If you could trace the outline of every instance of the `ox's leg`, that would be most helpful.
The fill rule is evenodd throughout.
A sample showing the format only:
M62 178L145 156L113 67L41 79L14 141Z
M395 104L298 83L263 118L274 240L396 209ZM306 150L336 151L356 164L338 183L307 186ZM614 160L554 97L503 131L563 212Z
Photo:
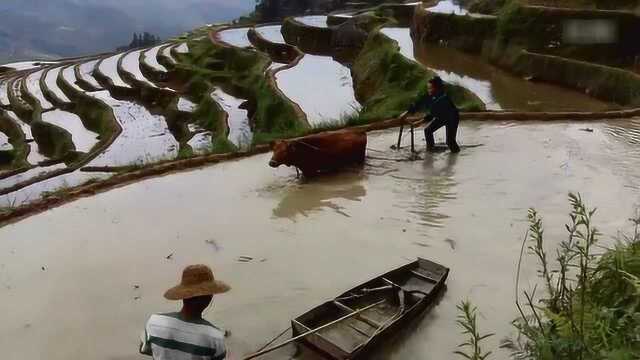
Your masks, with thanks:
M296 178L299 179L301 174L300 175L300 171L298 167L295 167L296 171Z

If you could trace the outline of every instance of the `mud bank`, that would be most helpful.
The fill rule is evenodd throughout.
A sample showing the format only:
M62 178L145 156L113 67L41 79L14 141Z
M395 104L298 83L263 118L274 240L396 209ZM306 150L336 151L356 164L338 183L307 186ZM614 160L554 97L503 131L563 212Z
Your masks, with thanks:
M287 43L296 46L305 53L316 55L330 55L333 51L332 40L334 31L333 28L312 26L300 22L294 18L288 18L283 22L282 29L283 36Z
M99 195L0 229L0 305L7 309L0 344L7 360L31 358L136 359L139 332L152 311L173 311L179 305L163 301L161 294L177 280L183 265L200 262L212 264L218 277L232 284L232 292L216 297L214 310L205 317L233 334L228 340L230 356L237 358L258 348L289 325L289 320L315 305L374 275L422 255L452 267L446 294L432 312L414 326L399 342L381 350L374 359L417 359L428 353L437 359L448 359L459 342L455 305L462 299L470 298L482 311L482 327L498 333L486 343L488 348L496 349L495 359L508 359L508 355L497 349L498 340L513 333L509 323L517 314L513 301L515 267L526 225L526 209L533 205L545 216L548 244L565 239L566 193L577 190L599 209L596 221L606 240L626 227L626 219L635 210L640 182L633 139L619 136L631 133L628 124L590 124L594 133L580 131L586 124L487 124L468 122L460 130L463 144L485 144L452 157L445 152L414 163L371 159L362 171L349 172L311 182L299 182L292 169L269 169L267 154L191 172L155 179ZM376 157L392 159L406 156L387 149L397 136L395 131L371 134L369 146ZM537 280L534 261L528 258L523 267L521 287L532 286ZM266 359L282 359L294 354L289 347ZM295 359L314 359L303 351ZM250 256L250 262L238 262L240 256ZM255 313L261 313L261 321L255 321ZM67 339L87 339L80 343Z
M280 33L281 25L271 25L248 30L248 37L255 48L268 54L272 60L281 63L289 64L295 61L298 57L302 55L300 51L294 46L285 43L284 39ZM275 34L276 32L279 36L271 35L267 38L265 34Z

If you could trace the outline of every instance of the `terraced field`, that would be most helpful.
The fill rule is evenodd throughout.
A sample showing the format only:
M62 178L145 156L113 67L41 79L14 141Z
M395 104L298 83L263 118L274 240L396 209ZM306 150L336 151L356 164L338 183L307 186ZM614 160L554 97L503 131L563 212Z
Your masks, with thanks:
M103 178L151 164L207 154L249 150L255 145L280 137L296 136L315 129L341 126L363 114L376 113L376 103L386 100L376 87L385 84L357 69L358 53L343 54L345 39L359 38L358 27L344 35L333 22L353 21L365 24L376 20L369 11L347 11L328 16L303 16L277 24L249 26L205 27L163 43L126 52L52 62L25 62L3 65L0 80L0 209L97 178ZM430 56L412 42L408 27L380 29L382 42L397 41L399 48L391 50L401 53L409 63L398 64L412 69L413 75L429 71L460 87L467 99L474 99L488 110L537 109L548 104L564 111L576 103L584 110L602 110L610 106L578 93L503 76L476 63L458 54ZM464 9L444 0L431 10L453 14L464 13ZM531 103L523 104L506 95L515 86L527 93ZM410 3L400 8L415 8L422 3ZM557 103L559 98L568 99L564 107ZM371 73L380 77L384 68ZM424 79L412 79L411 86ZM399 73L393 81L403 81ZM403 109L394 99L396 110ZM374 120L384 120L383 114Z

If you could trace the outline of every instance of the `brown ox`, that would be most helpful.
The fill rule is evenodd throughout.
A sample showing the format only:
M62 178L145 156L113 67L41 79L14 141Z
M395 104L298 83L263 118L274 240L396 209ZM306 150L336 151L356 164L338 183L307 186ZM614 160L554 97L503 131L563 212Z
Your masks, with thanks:
M294 166L300 170L305 177L312 177L319 174L333 171L351 164L362 164L365 160L367 137L365 132L343 131L335 131L289 140L281 140L272 142L273 157L269 163L271 167L277 168L281 165Z

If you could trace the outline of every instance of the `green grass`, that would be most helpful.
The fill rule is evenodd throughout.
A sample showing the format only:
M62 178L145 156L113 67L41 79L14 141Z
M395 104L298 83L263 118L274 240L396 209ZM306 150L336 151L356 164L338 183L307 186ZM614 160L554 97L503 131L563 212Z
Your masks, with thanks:
M261 138L260 133L277 135L284 138L287 134L301 132L305 127L298 117L293 104L279 94L269 82L265 75L265 69L271 61L266 54L241 49L220 47L213 44L207 38L200 40L189 41L190 53L180 57L180 63L176 67L187 84L189 95L200 103L194 115L198 124L217 135L221 134L224 127L222 121L223 112L215 102L209 97L214 86L219 86L232 95L247 100L249 104L249 113L253 121L257 138ZM223 149L226 145L215 146Z
M634 234L622 236L614 247L605 249L598 243L602 235L592 221L597 211L588 207L579 195L569 194L571 210L568 222L565 226L567 237L559 242L559 247L552 256L547 251L543 220L533 208L529 210L529 228L523 249L527 248L538 261L539 274L544 291L542 296L536 296L537 288L523 291L525 302L515 301L520 315L513 323L518 332L517 338L503 341L502 347L510 350L514 359L559 360L602 360L606 359L627 360L640 359L640 215L632 220L635 226Z

